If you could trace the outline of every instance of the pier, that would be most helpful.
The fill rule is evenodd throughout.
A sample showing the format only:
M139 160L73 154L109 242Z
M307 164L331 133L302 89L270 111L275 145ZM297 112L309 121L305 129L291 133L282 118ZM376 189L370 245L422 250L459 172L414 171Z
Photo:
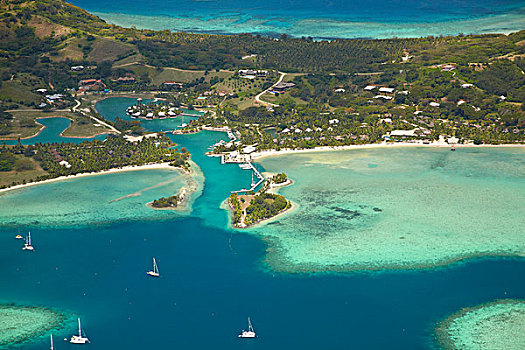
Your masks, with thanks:
M250 161L249 161L244 164L248 164L250 168L253 172L252 174L255 174L258 180L255 184L252 179L251 185L250 189L243 189L235 191L231 191L231 193L239 193L253 191L265 180L264 178L260 173Z

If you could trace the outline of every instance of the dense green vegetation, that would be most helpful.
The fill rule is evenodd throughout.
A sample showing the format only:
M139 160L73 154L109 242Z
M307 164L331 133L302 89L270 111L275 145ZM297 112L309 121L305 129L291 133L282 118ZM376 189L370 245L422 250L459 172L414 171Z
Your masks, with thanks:
M276 175L275 174L272 178L272 181L277 184L281 184L287 181L288 179L286 173L280 173Z
M291 207L291 203L282 196L277 194L270 193L263 191L261 191L254 195L243 195L240 197L235 193L230 196L229 201L230 207L232 208L233 214L232 220L234 225L238 227L246 227L257 223L262 220L270 218ZM248 204L243 211L243 203L248 203Z
M173 195L175 196L163 197L155 200L151 203L152 207L157 208L176 208L178 205L181 199L178 195Z
M34 166L32 160L36 161L46 173L29 181L37 181L61 176L72 175L87 172L94 172L127 166L135 166L153 163L168 162L173 165L187 169L189 154L184 150L174 149L171 141L165 136L154 138L146 138L141 141L133 142L128 142L121 136L109 136L105 141L96 140L83 142L79 144L65 143L37 144L33 146L1 146L0 151L0 171L8 171L15 169L22 171ZM27 159L15 157L22 153Z
M255 195L246 209L246 216L244 221L246 225L249 225L274 216L291 206L291 203L288 201L281 195L269 193L260 193L262 194Z
M308 148L325 145L334 146L381 141L394 130L415 130L415 139L435 140L441 136L479 143L513 143L525 140L525 74L525 31L506 35L462 35L453 37L371 40L366 39L315 41L310 38L293 38L283 35L278 39L256 35L214 35L164 31L140 30L111 25L81 9L59 0L0 0L0 134L11 133L10 109L34 107L44 102L46 110L71 107L78 91L95 94L105 91L163 91L162 95L175 105L206 106L217 111L190 126L190 130L202 125L231 127L240 132L243 144L256 144L259 149L291 147ZM258 107L252 99L277 80L276 71L295 72L286 76L284 81L292 81L296 87L274 95L264 94L261 99L273 104L271 108ZM234 71L247 68L269 70L269 77L250 81L239 77ZM140 123L117 120L113 123L120 131L142 134ZM63 100L51 103L34 91L39 87L64 94ZM163 82L175 77L188 77L182 86ZM380 87L391 87L396 91L382 96L377 92ZM364 87L370 84L378 85L376 90L365 92ZM80 81L88 79L101 80L91 85ZM441 69L445 64L451 64L452 69ZM246 55L256 55L247 60L241 58ZM200 70L190 72L182 69Z

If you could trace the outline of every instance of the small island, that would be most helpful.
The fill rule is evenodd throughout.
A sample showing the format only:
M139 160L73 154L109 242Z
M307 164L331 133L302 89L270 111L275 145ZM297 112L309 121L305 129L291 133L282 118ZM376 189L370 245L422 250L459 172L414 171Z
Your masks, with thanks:
M233 213L232 218L233 226L237 228L246 228L254 225L283 213L292 207L292 203L285 198L284 196L271 192L271 188L280 187L292 183L287 177L285 173L281 173L267 179L260 190L256 193L249 193L244 194L232 193L228 200L229 206Z
M25 306L21 306L10 303L8 304L0 304L0 348L9 347L43 335L50 330L57 330L63 328L66 320L66 316L59 312L45 307Z
M525 348L525 334L523 330L525 329L525 300L503 299L469 308L463 309L449 317L440 323L436 329L437 338L440 344L443 348L453 350L496 349L516 350Z
M152 119L158 119L173 118L182 115L182 111L173 105L164 103L152 102L144 104L139 101L138 103L132 106L127 109L127 114L133 118Z

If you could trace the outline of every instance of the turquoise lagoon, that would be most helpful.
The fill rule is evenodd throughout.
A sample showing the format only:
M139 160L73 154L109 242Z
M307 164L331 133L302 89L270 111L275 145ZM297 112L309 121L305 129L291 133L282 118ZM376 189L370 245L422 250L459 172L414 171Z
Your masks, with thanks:
M139 120L146 131L172 131L181 127L183 123L187 123L191 120L197 119L203 113L199 111L193 110L182 109L185 115L181 117L151 120L134 119L125 112L127 108L137 103L137 99L125 97L118 97L114 98L109 98L99 101L95 106L96 110L108 120L113 121L118 117L124 120ZM150 100L145 100L147 101L141 101L144 103L152 101Z
M435 36L457 34L507 33L524 29L525 22L524 18L525 2L521 0L467 0L463 1L445 0L438 1L424 0L393 1L389 0L364 1L348 0L323 1L315 0L247 0L209 0L205 1L183 0L166 0L132 1L116 0L109 3L102 0L73 0L74 4L86 9L111 23L127 27L133 26L147 29L230 34L255 33L277 36L283 33L296 37L309 36L319 39L328 38L378 38Z
M98 224L97 214L86 214L81 220L95 221L94 225L78 221L72 225L66 215L63 221L31 223L35 215L25 210L17 214L17 206L2 210L1 222L8 221L10 226L0 225L0 302L15 302L21 305L41 305L68 311L81 316L92 347L98 349L135 349L176 347L182 349L301 349L380 348L396 349L437 348L433 330L438 322L462 308L490 302L499 298L525 298L525 262L518 258L491 258L477 259L448 268L377 273L343 273L303 274L275 273L265 261L268 249L276 246L274 239L265 239L275 235L277 226L285 233L306 239L303 225L291 230L286 222L300 215L309 202L293 195L303 185L299 181L282 191L301 205L298 210L268 225L248 231L235 231L228 228L227 213L219 207L231 190L245 187L250 181L250 174L234 165L221 165L218 159L204 156L208 146L226 136L222 133L203 132L198 134L170 136L180 145L188 148L204 176L202 194L193 201L192 211L157 220L163 212L148 213L142 202L115 213L111 207L104 209L110 217L103 225ZM93 206L102 205L110 198L163 182L163 175L159 174L150 182L142 179L147 172L135 172L144 184L110 195L121 186L130 186L116 176L106 194L89 199ZM19 204L23 195L38 207L38 201L45 200L46 188L55 184L45 184L7 195ZM19 231L32 230L36 252L30 253L20 250L21 242L13 238ZM252 342L239 341L236 333L245 328L247 316L251 317L259 337ZM381 163L379 154L362 161L355 171L381 170L389 162ZM518 173L501 163L493 168L511 183ZM290 159L284 168L295 180L299 180L299 159ZM150 267L153 255L157 259L162 277L152 280L145 273ZM425 150L413 150L413 163L426 160L429 167L433 164ZM20 345L20 349L42 349L47 339L39 339ZM388 209L385 205L369 201L363 211L379 213L372 208ZM261 163L270 171L282 158L268 158ZM71 335L75 327L74 322L57 334L58 339ZM481 166L501 156L486 149L488 162L480 160ZM336 206L345 210L352 209L344 203L345 193ZM303 168L314 177L316 164ZM318 205L334 206L332 196ZM62 349L75 348L61 341L56 347ZM287 259L278 262L295 268ZM327 233L331 234L330 221L326 221ZM317 190L324 191L328 188L320 183ZM400 164L392 176L403 170ZM126 215L122 220L113 220L120 215ZM56 210L67 212L65 206ZM508 217L514 222L520 217Z
M45 143L62 142L79 143L88 140L98 139L103 140L107 134L98 135L92 138L66 137L59 135L70 126L72 120L62 117L51 117L49 118L39 118L35 120L44 126L44 127L39 134L33 137L25 139L21 139L21 144L26 145L30 145L38 143ZM0 140L0 143L5 143L9 145L13 145L17 144L18 140Z
M282 190L283 194L301 206L295 212L254 232L269 238L272 242L268 261L273 268L282 271L318 271L373 270L430 267L471 257L493 255L525 256L525 148L462 148L453 153L449 149L409 148L380 149L369 149L289 155L261 160L262 167L272 172L285 171L296 183Z

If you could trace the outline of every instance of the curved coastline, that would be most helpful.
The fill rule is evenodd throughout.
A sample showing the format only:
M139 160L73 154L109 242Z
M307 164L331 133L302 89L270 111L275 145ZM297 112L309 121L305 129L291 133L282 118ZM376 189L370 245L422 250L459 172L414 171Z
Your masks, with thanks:
M8 188L0 189L0 196L1 193L24 188L32 186L44 184L54 182L67 180L81 177L101 175L120 172L135 171L139 170L160 169L179 169L169 165L169 163L155 163L153 164L149 164L137 166L128 166L120 168L115 168L107 170L97 172L93 172L83 173L73 175L63 176L36 182L32 182L24 184L16 185Z
M52 330L59 330L64 328L67 320L66 315L62 312L45 307L29 306L22 306L9 303L10 304L0 304L0 349L8 348L17 344L23 343L42 336Z
M303 154L297 159L293 153L285 159L273 158L262 164L271 171L286 171L303 184L286 194L304 207L297 214L284 219L283 226L268 227L265 231L256 232L270 242L267 249L266 264L275 272L307 273L412 270L440 268L468 260L487 257L524 259L525 255L517 229L519 222L511 219L516 211L507 205L494 204L519 195L523 189L519 185L519 158L522 150L470 152L465 154L422 149L413 154L411 150L398 148L394 153L380 150L341 154ZM494 214L508 223L502 226L467 224L457 221L462 215L471 215L471 210L463 210L472 200L482 198L493 203L478 210L492 214L480 220L484 222ZM500 180L488 189L483 186L495 176L500 176ZM410 153L414 157L410 161L414 170L403 170L407 164L406 156ZM514 161L504 166L499 162L513 153ZM509 180L512 189L509 195L500 193ZM423 174L413 181L408 179L416 169ZM453 195L463 187L466 192L461 200ZM408 184L415 186L414 191L406 191ZM299 164L312 168L300 171ZM486 162L492 162L490 169L485 167ZM386 179L383 174L395 172ZM428 198L433 198L434 204L430 206ZM451 247L446 249L439 248L440 244ZM399 220L406 221L406 224L395 224ZM377 180L384 184L376 188ZM435 182L428 183L431 175ZM329 180L338 177L338 181Z
M437 341L442 348L448 350L459 350L498 349L517 350L522 349L525 344L525 333L522 332L525 327L525 300L515 299L503 299L471 307L465 308L441 321L438 325L435 330Z
M382 39L395 37L404 38L446 35L456 35L461 33L478 34L498 33L507 34L524 29L522 19L524 8L514 8L505 13L487 15L475 18L453 19L446 19L434 22L426 21L402 23L396 22L379 22L362 20L319 18L312 16L301 18L288 17L282 13L280 21L273 21L270 15L257 16L236 14L211 17L194 14L154 15L131 14L94 11L90 11L110 23L126 27L134 26L140 29L167 30L179 30L197 33L218 34L233 34L250 33L277 36L284 32L294 37L310 36L318 40L342 38L346 39L361 38L367 38Z

